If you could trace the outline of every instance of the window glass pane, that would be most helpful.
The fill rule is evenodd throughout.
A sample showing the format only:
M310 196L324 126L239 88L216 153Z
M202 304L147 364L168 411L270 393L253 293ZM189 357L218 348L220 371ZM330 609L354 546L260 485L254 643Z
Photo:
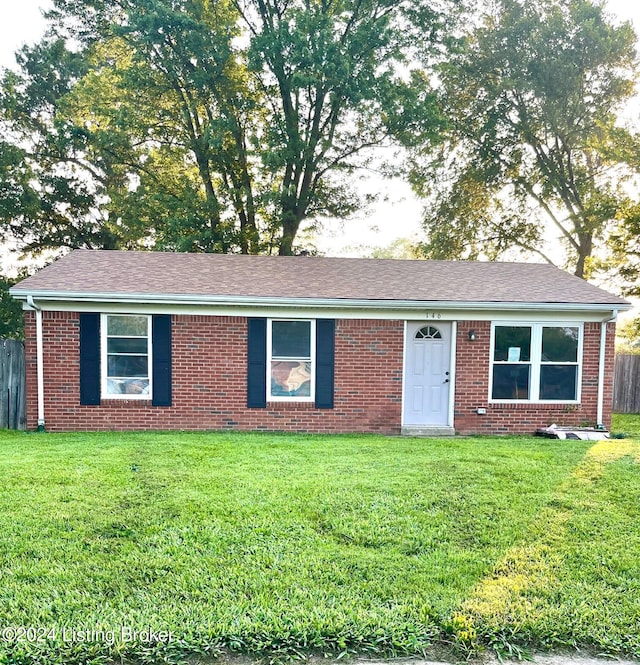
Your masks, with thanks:
M112 395L116 395L127 394L131 395L140 394L149 394L149 379L113 379L109 378L107 382L107 394Z
M126 316L110 315L108 317L107 334L110 336L147 336L148 318L145 316Z
M415 339L441 339L442 335L438 329L432 326L426 326L417 331L415 335Z
M309 321L272 321L272 357L310 358L311 352L311 329Z
M578 352L578 346L579 328L575 327L544 327L542 334L542 362L577 362Z
M107 343L107 349L108 353L146 354L148 341L147 338L108 338Z
M531 327L517 326L495 326L494 361L527 362L531 359Z
M555 365L542 365L540 376L540 399L545 400L573 400L577 399L577 366L573 365L569 366Z
M493 378L492 399L511 399L515 400L520 399L524 400L529 398L530 365L524 364L513 365L507 364L495 364L493 370Z
M116 355L109 355L107 359L108 370L107 377L148 377L148 356Z
M272 361L271 366L271 396L310 396L311 380L311 363L298 361Z

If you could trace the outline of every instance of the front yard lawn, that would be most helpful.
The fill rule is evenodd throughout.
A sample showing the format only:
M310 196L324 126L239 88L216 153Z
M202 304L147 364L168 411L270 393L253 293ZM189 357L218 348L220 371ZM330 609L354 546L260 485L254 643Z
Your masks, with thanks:
M219 433L55 434L0 433L0 663L47 663L173 662L231 651L285 658L310 653L420 654L443 646L459 656L487 647L515 656L527 649L586 648L594 652L640 657L640 417L617 417L613 430L627 432L631 437L603 442L560 441L525 437L436 439Z

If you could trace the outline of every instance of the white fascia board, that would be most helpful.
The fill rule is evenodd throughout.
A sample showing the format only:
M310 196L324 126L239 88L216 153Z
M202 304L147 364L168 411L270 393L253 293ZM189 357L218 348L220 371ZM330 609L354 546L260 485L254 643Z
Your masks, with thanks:
M45 311L95 311L97 305L101 311L134 311L158 313L172 312L178 314L203 314L233 316L277 316L290 315L302 316L306 313L323 314L327 317L433 320L493 320L497 318L530 318L534 312L537 318L548 315L556 320L559 314L582 320L601 321L606 315L614 319L617 312L632 308L630 304L529 303L467 302L444 301L436 302L379 300L289 298L269 297L265 298L220 296L214 297L183 295L164 295L93 293L59 293L48 291L30 291L15 289L9 291L14 298L25 301L31 295Z

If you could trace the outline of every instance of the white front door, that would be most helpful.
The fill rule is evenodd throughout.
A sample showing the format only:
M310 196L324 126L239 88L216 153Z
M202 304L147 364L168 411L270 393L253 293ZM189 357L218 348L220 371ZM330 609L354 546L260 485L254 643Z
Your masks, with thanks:
M443 323L407 322L405 354L403 426L449 426L450 375L451 323Z

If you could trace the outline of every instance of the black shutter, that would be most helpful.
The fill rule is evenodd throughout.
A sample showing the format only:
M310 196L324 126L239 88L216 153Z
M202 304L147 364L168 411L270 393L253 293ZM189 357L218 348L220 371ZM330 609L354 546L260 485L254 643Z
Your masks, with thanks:
M171 315L152 315L152 345L153 367L152 379L153 387L152 406L171 406L172 400L172 386L171 327Z
M332 409L334 406L334 368L335 346L335 320L331 319L319 319L316 323L316 393L315 404L316 408L327 409Z
M247 390L247 407L252 408L266 408L266 376L267 348L266 344L267 320L263 318L249 318L248 323L248 367Z
M100 313L80 313L79 318L80 374L80 405L100 405Z

